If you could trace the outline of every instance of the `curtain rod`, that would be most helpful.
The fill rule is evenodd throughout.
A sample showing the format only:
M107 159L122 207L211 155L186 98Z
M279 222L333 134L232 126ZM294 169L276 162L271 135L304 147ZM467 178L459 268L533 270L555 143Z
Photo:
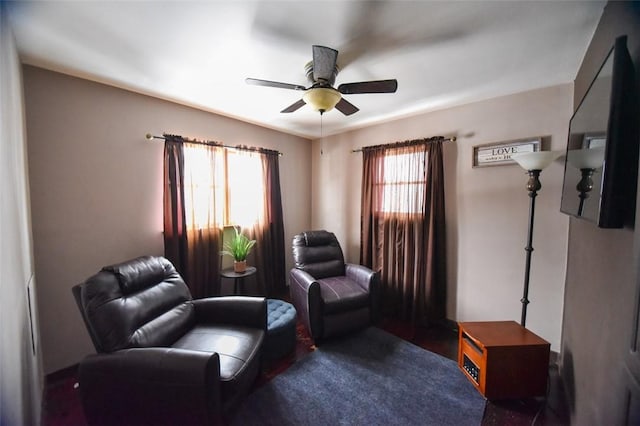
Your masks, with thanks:
M391 147L403 145L412 143L414 141L405 141L403 142L397 142L388 144L369 146L353 150L352 149L352 153L361 152L365 149L383 147L387 147L391 148ZM449 141L454 143L457 139L455 136L446 138L442 136L433 136L435 137L421 139L428 143L440 141L445 142Z
M174 135L163 133L162 137L150 134L152 133L148 133L144 136L147 140L160 139L165 141L178 139L182 142L213 146L217 146L227 148L241 150L257 152L282 156L284 154L278 151L259 147L251 147L244 145L232 146L221 143L216 141L212 141L202 140L191 138L186 138L182 136L178 135Z

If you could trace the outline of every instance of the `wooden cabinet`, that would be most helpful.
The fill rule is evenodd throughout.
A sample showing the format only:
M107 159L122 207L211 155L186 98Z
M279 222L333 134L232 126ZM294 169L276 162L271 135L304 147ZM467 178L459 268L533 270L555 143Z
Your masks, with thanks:
M548 377L550 344L514 321L493 321L489 322L459 322L459 341L458 364L460 368L482 394L488 399L510 399L542 396L546 394Z

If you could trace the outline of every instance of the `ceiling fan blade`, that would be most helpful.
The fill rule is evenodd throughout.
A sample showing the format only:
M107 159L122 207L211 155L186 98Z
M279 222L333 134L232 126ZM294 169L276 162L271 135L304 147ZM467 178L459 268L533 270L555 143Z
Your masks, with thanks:
M322 79L332 83L336 73L336 63L338 52L337 50L323 46L313 45L313 75L314 81L318 81L318 79Z
M304 100L300 99L300 100L296 102L288 107L282 110L281 113L289 113L293 112L297 110L306 104Z
M280 88L286 89L299 90L307 90L304 86L286 83L258 79L250 78L246 78L245 81L247 84L260 86Z
M341 100L336 104L335 108L337 109L345 115L348 116L353 114L360 110L356 106L352 104L343 98L341 98Z
M375 93L394 93L397 89L397 79L391 79L389 80L370 81L351 83L342 84L338 87L338 91L343 94L352 94Z

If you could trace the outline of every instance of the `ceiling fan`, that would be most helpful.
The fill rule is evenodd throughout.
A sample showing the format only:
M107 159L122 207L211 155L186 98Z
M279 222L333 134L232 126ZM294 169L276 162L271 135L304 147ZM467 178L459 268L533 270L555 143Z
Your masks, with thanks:
M337 61L338 51L328 47L312 45L313 60L305 65L306 76L312 85L308 88L300 85L250 78L244 79L247 84L303 91L305 92L301 99L281 111L281 113L290 113L295 111L307 104L322 114L334 108L348 116L360 110L341 96L345 94L394 93L397 89L397 79L358 82L342 84L336 89L332 86L339 71L336 61Z

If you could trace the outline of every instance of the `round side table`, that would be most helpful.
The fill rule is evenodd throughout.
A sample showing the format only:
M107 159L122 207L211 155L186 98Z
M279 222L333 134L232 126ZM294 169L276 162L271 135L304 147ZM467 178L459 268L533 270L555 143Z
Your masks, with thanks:
M239 294L238 292L245 278L254 275L257 271L256 267L248 266L244 272L239 273L235 272L233 268L229 268L223 269L220 273L221 277L224 278L233 279L234 283L233 294Z

